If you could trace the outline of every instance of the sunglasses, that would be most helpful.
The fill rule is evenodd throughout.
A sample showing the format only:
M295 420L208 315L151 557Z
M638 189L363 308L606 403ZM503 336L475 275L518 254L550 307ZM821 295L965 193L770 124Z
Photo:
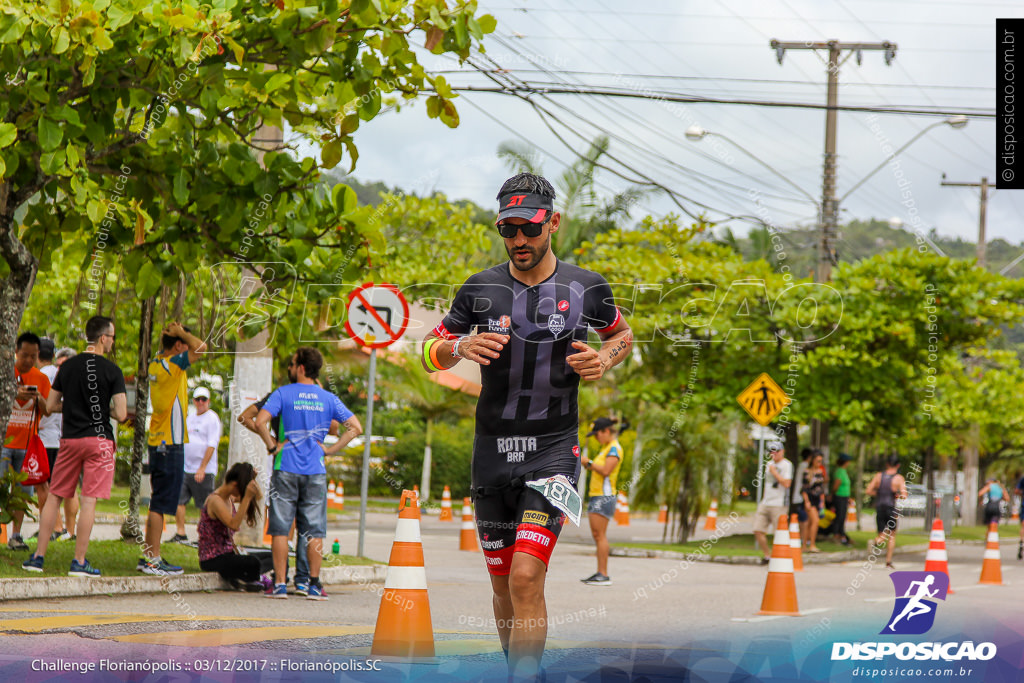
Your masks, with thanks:
M526 238L535 238L541 234L544 226L548 221L544 222L519 224L503 223L497 224L496 227L501 237L508 239L513 239L520 230Z
M196 397L192 400L196 401L200 401L205 402L209 401L209 399L205 397Z

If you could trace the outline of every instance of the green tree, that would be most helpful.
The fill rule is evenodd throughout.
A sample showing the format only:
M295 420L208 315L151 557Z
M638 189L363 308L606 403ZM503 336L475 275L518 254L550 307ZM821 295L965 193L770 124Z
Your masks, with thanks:
M340 267L347 249L372 239L374 229L354 222L355 194L344 185L329 191L317 188L319 168L334 168L345 156L351 170L359 156L353 137L361 122L373 119L387 100L397 104L431 88L426 113L454 128L459 120L445 78L427 75L409 44L414 31L424 31L429 50L465 57L495 25L491 16L476 16L476 3L459 1L450 7L432 0L380 3L359 0L344 8L336 1L250 4L232 0L169 2L54 0L43 2L12 0L0 15L0 71L6 75L0 100L0 278L0 363L11 364L14 339L38 270L48 270L54 245L67 240L87 243L88 301L94 301L104 269L118 258L143 305L139 333L139 403L144 405L151 321L160 289L222 262L221 280L242 282L248 271L259 279L217 326L220 338L253 333L281 314L279 294L288 283L308 277L314 281ZM258 136L268 124L320 145L320 159L296 158L288 147L268 147ZM9 417L13 376L0 382L0 430ZM137 448L145 416L136 417Z
M450 388L439 383L438 375L429 375L423 371L417 354L411 354L388 356L390 361L382 366L383 385L393 398L397 398L414 411L424 422L424 445L421 478L421 494L426 499L432 498L431 474L433 447L433 437L436 423L440 420L451 420L472 415L476 406L473 397L456 388Z

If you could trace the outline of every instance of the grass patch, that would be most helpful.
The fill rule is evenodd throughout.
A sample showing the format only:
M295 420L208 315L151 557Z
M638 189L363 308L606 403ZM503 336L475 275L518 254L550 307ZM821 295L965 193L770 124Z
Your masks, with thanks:
M983 541L987 539L988 528L982 525L974 526L955 526L951 529L945 529L946 539ZM1019 526L1013 525L999 525L998 529L1000 538L1019 538L1020 532ZM905 535L911 537L929 538L930 533L922 529L916 529L912 531L900 531L898 535Z
M699 553L714 556L761 556L761 550L756 547L753 534L736 534L722 537L712 544L704 545L706 541L696 540L681 544L637 543L614 543L618 547L627 547L688 553ZM874 537L874 533L863 531L848 531L852 546L845 546L830 540L820 540L817 544L823 553L847 551L853 549L866 549L867 540ZM768 536L768 541L771 546L772 537Z
M28 578L52 576L66 576L74 553L74 541L54 541L48 546L43 573L25 571L20 564L30 556L28 551L15 552L5 547L0 548L0 578ZM90 542L87 557L92 564L101 570L103 576L143 576L136 568L137 563L142 554L140 545L117 540L105 540ZM164 543L161 547L161 555L168 562L182 567L186 574L200 572L197 549L179 544ZM329 554L323 560L323 567L343 565L354 566L367 566L381 563L370 558ZM34 552L35 541L28 543ZM289 562L294 568L294 559Z
M17 552L4 548L0 549L0 577L11 578L29 578L43 576L66 576L73 556L75 543L71 541L57 541L49 543L43 573L24 571L20 564L29 557L29 552L23 551ZM117 540L91 541L87 555L90 562L101 571L104 576L133 576L142 574L136 570L137 563L142 554L140 545ZM175 544L163 544L160 555L168 562L183 567L186 573L196 573L200 571L196 548ZM30 548L35 551L35 543L30 541Z

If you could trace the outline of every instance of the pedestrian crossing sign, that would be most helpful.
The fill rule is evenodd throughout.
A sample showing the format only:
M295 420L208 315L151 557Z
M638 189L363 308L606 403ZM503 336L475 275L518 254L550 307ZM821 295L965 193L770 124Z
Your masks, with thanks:
M737 396L737 400L753 419L761 425L766 426L792 401L782 388L766 373L762 373L759 377Z

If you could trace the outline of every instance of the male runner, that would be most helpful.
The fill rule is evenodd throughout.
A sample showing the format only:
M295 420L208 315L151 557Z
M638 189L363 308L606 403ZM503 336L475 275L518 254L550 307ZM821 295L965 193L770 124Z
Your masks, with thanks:
M561 215L553 210L555 191L545 178L524 172L506 181L498 194L499 210L496 224L511 260L471 276L459 290L446 317L424 340L423 365L429 372L452 367L463 358L481 364L482 390L477 406L472 475L478 532L492 583L494 616L513 677L537 675L547 633L544 587L547 566L562 523L562 511L525 483L562 474L574 487L580 472L577 399L580 379L594 381L627 356L632 343L631 330L613 302L611 288L602 276L558 260L550 249L551 235L558 230ZM602 341L600 351L586 345L588 327L594 328Z

